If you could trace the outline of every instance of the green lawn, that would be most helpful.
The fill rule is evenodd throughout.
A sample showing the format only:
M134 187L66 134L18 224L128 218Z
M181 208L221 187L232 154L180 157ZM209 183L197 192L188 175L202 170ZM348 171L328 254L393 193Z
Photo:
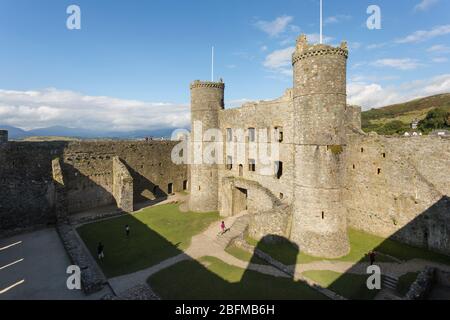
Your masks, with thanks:
M257 245L260 249L269 254L274 258L286 264L293 264L293 256L297 256L296 263L307 263L320 260L328 260L356 262L368 261L367 253L372 250L379 252L377 256L377 261L384 262L391 262L396 261L389 257L390 256L406 261L417 258L438 262L450 265L450 257L419 248L414 247L395 241L368 234L364 232L350 229L348 231L351 250L348 255L337 259L327 259L319 257L314 257L298 251L291 243L287 242L280 244L274 244L258 243L253 239L246 237L247 242L255 246Z
M302 274L306 277L335 292L346 298L353 300L372 300L380 290L368 290L366 283L368 277L364 275L348 274L343 274L331 271L307 271Z
M145 209L133 215L128 215L84 225L76 229L95 258L97 255L96 248L99 241L103 242L105 257L99 264L108 278L137 271L151 266L163 260L176 255L188 247L192 236L197 234L219 219L218 213L181 213L176 204L167 204ZM124 228L127 223L131 229L131 235L129 239L126 238Z
M200 300L209 299L213 300L232 299L262 299L266 300L281 299L291 300L296 299L312 300L327 299L327 298L304 283L287 278L275 277L259 273L254 271L250 271L229 265L216 258L210 257L205 257L199 260L208 264L206 267L195 261L184 261L161 271L153 275L147 280L150 286L164 299L187 299Z
M260 258L255 256L249 252L238 247L234 246L228 246L225 251L235 257L241 260L246 262L250 262L250 261L255 264L258 264L267 265L268 263Z

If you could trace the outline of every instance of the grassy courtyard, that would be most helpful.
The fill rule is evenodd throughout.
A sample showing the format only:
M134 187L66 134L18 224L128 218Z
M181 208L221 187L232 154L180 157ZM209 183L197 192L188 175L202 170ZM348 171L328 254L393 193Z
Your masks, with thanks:
M148 208L132 215L128 215L84 225L76 230L84 241L94 257L97 257L97 245L100 240L104 245L105 258L99 264L107 277L111 277L131 273L154 265L163 260L176 255L188 247L192 236L197 234L208 227L213 222L219 219L218 213L204 213L180 212L176 204L167 204ZM125 235L125 227L128 223L132 232L128 239Z
M182 213L176 204L167 204L145 209L133 215L128 215L84 225L77 230L94 257L96 257L96 248L100 240L105 246L105 257L99 264L108 278L144 269L176 255L189 247L192 236L200 233L212 223L220 219L218 213ZM322 294L310 287L306 283L288 278L272 276L230 265L214 257L203 257L197 261L193 260L184 261L162 270L150 277L147 281L156 292L165 299L327 299ZM374 249L380 253L377 257L377 261L395 262L397 258L403 261L420 258L450 265L449 257L364 233L356 230L349 230L351 250L347 256L333 260L337 261L358 262L367 261L366 253ZM368 290L366 286L367 276L326 271L313 270L304 272L304 276L333 291L349 299L373 299L378 291ZM275 244L259 243L247 237L248 242L269 254L274 258L286 264L299 263L303 264L326 259L307 255L288 242ZM262 265L266 262L235 246L231 246L225 250L240 260ZM400 278L399 289L403 293L418 274L411 273ZM131 229L131 235L128 239L125 234L125 227L128 223Z
M252 299L260 299L269 300L273 299L300 300L321 300L327 298L304 283L293 279L271 276L229 265L216 258L210 257L205 257L199 260L204 264L194 261L184 261L161 271L155 274L148 279L149 285L164 299L188 299L199 300L210 299L214 300L227 299L243 299L247 300Z

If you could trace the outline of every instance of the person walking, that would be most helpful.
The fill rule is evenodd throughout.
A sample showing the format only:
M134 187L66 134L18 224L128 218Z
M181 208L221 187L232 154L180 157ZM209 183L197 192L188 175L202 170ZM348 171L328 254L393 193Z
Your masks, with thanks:
M125 226L125 230L126 236L128 239L130 235L130 228L128 224Z
M98 247L97 245L98 259L101 260L104 258L104 246L101 241L100 243L99 241Z
M369 255L370 265L373 265L375 262L376 253L372 250L373 251L370 251L368 255Z
M221 234L224 234L226 230L225 222L223 221L222 221L220 226L221 228Z

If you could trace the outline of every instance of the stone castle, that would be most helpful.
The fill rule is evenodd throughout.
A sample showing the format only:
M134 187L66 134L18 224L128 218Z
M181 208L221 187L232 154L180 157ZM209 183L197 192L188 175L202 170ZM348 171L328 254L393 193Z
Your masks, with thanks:
M246 211L250 214L249 235L258 240L267 235L281 236L297 244L301 251L312 255L331 258L345 255L349 252L348 227L450 255L450 139L424 136L411 139L364 134L361 130L361 108L347 105L346 86L346 64L349 50L344 42L338 47L320 44L310 45L304 35L298 39L293 59L293 87L277 100L248 103L237 109L224 109L224 82L194 81L191 85L191 153L199 144L204 151L217 141L217 137L197 134L194 122L202 122L202 131L219 128L224 150L211 150L215 157L223 157L222 162L212 163L175 164L170 157L178 141L138 141L24 142L8 141L8 132L0 130L0 233L53 223L59 217L112 205L126 212L134 211L137 202L163 198L175 192L190 189L189 208L195 212L219 211L222 216L230 216ZM263 167L255 158L255 131L265 131L269 141L279 142L279 159ZM247 156L242 160L225 143L232 143L244 149ZM236 131L245 132L243 140Z
M237 148L223 148L223 164L194 164L190 166L191 189L189 206L192 211L208 211L219 210L222 216L231 216L247 209L251 216L249 234L257 240L269 235L281 236L297 244L302 251L312 255L331 258L343 256L349 252L348 227L385 237L394 236L397 240L450 255L450 140L428 137L410 140L397 137L384 137L374 134L366 135L361 130L361 108L347 105L346 84L346 66L348 51L345 41L338 47L320 44L309 45L305 36L299 36L292 59L293 71L293 87L277 100L248 103L237 109L224 109L224 83L195 81L191 85L192 150L197 150L199 144L206 150L218 137L196 135L194 121L202 121L202 131L219 127L224 143L234 144ZM267 168L256 163L252 155L258 154L252 145L256 130L266 129L268 140L280 142L279 159L273 162L271 174L260 173ZM246 159L235 160L238 147L245 149ZM236 134L237 130L245 133L244 139Z

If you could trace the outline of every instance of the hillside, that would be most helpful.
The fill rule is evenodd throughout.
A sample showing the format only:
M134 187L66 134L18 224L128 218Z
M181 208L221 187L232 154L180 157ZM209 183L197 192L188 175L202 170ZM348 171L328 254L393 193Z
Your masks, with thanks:
M400 123L401 121L403 131L408 130L413 119L424 120L428 112L434 109L439 108L450 112L450 93L446 94L441 94L413 100L408 102L392 105L376 109L372 109L368 111L362 112L362 124L363 130L367 132L374 131L383 134L382 129L385 125L394 121Z

